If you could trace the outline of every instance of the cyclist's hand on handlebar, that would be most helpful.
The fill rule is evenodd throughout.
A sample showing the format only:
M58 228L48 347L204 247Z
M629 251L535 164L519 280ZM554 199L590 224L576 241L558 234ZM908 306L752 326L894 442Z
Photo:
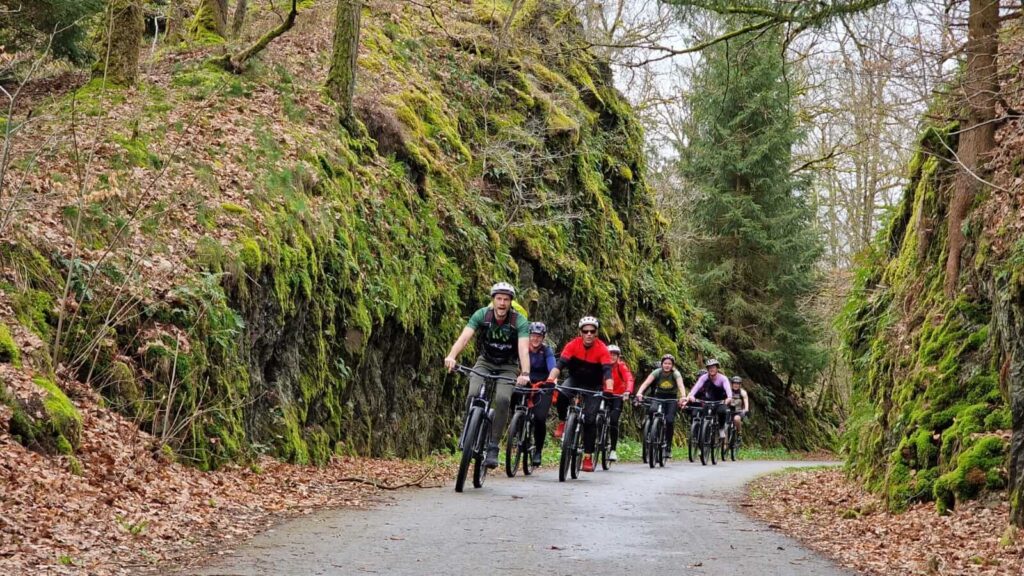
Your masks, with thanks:
M621 397L623 400L624 401L628 401L630 396L629 392L626 392L622 394Z
M526 386L530 384L528 376L520 374L517 378L515 383L519 386Z
M447 369L450 372L455 370L457 366L457 362L456 362L455 358L449 356L444 359L444 364Z
M635 397L638 402L642 402L644 399L644 395L640 393L637 393Z

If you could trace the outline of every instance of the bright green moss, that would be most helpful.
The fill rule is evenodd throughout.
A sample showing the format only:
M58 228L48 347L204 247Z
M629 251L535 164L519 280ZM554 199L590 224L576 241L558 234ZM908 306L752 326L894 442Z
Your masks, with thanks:
M76 450L81 440L82 426L82 419L77 409L64 393L53 381L43 377L35 377L32 382L46 391L47 395L43 402L45 413L43 426L54 438L59 451L63 448L71 448L66 453Z
M17 365L21 364L20 354L18 349L7 326L4 324L0 323L0 363L11 363Z

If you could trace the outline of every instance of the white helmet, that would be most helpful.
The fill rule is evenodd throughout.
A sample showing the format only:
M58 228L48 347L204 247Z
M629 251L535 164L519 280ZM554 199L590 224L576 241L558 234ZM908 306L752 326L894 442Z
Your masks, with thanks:
M621 354L621 349L616 345L609 345L607 348L610 354L611 353Z
M578 328L581 328L586 325L592 325L595 329L599 327L599 322L597 318L590 316L585 316L581 318L578 324Z
M491 287L490 292L490 296L493 297L497 294L505 294L511 297L511 298L515 298L516 294L515 289L512 285L506 282L498 282Z

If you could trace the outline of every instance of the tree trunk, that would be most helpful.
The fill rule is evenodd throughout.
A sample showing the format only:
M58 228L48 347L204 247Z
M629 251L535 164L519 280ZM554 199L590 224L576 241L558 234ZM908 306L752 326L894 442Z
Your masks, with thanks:
M204 31L213 33L221 37L226 37L228 10L227 0L202 0L198 13L197 11L193 32L199 32Z
M995 126L993 122L999 87L996 60L998 46L999 0L970 0L964 88L966 100L966 117L961 124L961 130L957 152L960 168L956 177L949 209L948 222L949 248L944 286L946 297L952 298L956 295L961 263L961 253L966 240L961 227L981 184L979 178L985 157L995 146L994 134Z
M234 11L231 30L232 36L237 37L239 36L243 27L245 18L247 13L247 0L237 0L236 6Z
M356 73L362 4L362 0L338 0L332 58L327 80L327 88L330 95L335 101L338 108L339 121L348 129L353 123L353 98L355 91Z
M291 8L287 17L278 27L264 35L250 46L234 54L229 54L213 60L217 63L222 66L227 70L236 74L243 73L245 64L248 60L263 50L269 43L289 30L293 27L297 16L297 0L292 0L291 4Z
M122 86L130 86L135 84L138 73L139 56L144 28L143 10L139 0L111 0L106 9L103 27L99 36L100 41L97 60L93 67L92 73L93 77L102 78L111 83Z

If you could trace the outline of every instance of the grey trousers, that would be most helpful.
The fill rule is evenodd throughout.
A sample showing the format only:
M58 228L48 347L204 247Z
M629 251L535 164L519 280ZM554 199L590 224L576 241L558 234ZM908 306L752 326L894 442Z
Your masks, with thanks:
M510 402L515 383L497 382L491 404L495 414L488 439L492 445L496 445L504 433L508 423ZM519 369L518 364L494 364L481 357L474 364L474 369L483 373L491 373L496 372L500 375L514 378L518 375ZM485 382L485 378L475 375L470 375L470 384L467 396L467 406L478 393Z

